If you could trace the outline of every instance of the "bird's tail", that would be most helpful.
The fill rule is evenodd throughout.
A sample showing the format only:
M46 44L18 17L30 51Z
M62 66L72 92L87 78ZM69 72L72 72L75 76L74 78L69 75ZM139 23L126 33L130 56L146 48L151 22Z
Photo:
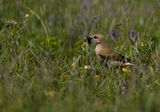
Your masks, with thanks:
M128 66L134 66L135 64L134 63L126 62L124 63L122 63L122 65L123 67Z

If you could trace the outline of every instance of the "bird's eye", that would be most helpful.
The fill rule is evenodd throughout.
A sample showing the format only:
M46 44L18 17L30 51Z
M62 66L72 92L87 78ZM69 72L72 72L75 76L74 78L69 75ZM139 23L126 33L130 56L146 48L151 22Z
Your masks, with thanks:
M95 36L94 36L95 39L99 37Z

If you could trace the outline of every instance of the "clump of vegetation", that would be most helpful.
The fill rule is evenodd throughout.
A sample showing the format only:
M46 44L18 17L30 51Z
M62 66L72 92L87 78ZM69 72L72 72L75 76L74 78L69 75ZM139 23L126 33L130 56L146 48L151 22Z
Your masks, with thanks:
M136 0L132 1L118 0L107 1L87 0L28 0L16 1L0 0L0 7L0 64L0 111L3 112L31 111L35 112L39 111L42 112L46 111L50 112L55 111L70 112L81 111L85 112L114 111L160 111L160 102L159 98L160 92L160 47L159 43L160 29L159 21L160 15L160 2L153 0ZM90 34L99 33L105 34L109 46L114 47L117 51L133 60L137 65L136 67L121 69L116 69L110 70L100 65L95 56L93 47L83 40L83 37Z

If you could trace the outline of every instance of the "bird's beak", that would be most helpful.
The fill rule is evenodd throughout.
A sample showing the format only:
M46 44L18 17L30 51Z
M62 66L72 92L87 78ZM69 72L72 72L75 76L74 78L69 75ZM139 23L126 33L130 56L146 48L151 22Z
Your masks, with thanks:
M88 36L83 38L85 39L83 40L94 39L92 37Z
M87 40L90 45L91 43L91 39L94 39L92 37L88 36L83 38L85 39L83 40Z

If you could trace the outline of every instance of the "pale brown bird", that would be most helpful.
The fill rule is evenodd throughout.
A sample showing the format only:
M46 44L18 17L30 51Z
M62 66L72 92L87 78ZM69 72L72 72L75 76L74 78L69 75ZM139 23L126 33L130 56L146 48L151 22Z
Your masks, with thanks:
M112 49L108 47L107 42L105 38L102 34L94 34L94 35L83 38L88 41L89 44L93 42L96 44L95 52L98 59L101 63L102 64L103 64L110 68L116 67L120 67L131 66L136 65L132 63L131 60L121 55Z

